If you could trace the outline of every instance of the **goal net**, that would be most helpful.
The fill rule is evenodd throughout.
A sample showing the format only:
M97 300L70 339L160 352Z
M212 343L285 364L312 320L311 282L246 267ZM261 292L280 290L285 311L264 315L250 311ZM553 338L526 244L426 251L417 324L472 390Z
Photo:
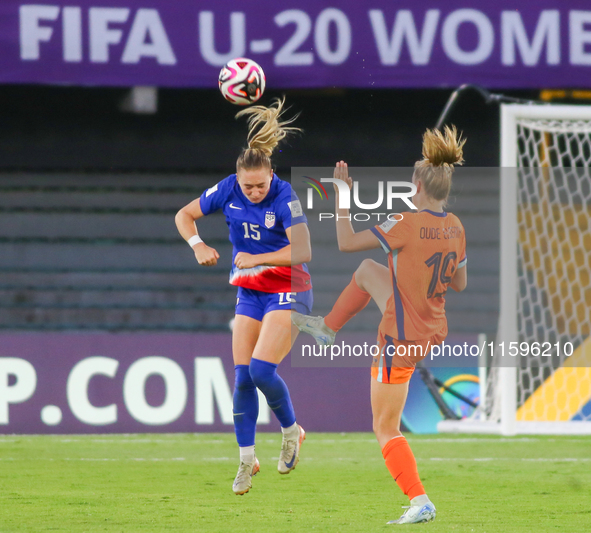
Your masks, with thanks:
M495 354L488 361L487 376L478 420L442 429L449 431L491 431L510 435L518 433L575 434L591 434L591 106L527 105L503 105L501 112L501 199L500 290L500 315ZM501 342L506 355L499 357Z

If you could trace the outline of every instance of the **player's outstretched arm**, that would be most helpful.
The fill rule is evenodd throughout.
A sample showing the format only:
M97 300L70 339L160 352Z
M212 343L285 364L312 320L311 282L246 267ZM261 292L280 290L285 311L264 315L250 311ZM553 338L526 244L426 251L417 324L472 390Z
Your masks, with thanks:
M199 237L195 221L204 216L200 206L200 199L198 198L177 212L175 219L176 226L180 234L191 246L195 254L198 263L205 266L212 266L216 265L219 258L219 253L213 248L206 245Z
M343 252L355 252L379 248L380 244L378 239L371 230L365 230L356 234L353 228L350 220L349 209L339 209L339 187L334 183L335 195L336 227L339 250ZM334 179L340 180L346 183L351 190L353 183L352 179L348 174L348 166L346 162L341 161L336 164L334 175Z
M290 227L285 230L290 244L276 251L262 254L249 254L245 252L238 252L235 257L235 264L239 269L253 268L257 266L293 266L311 261L311 247L309 230L305 223L301 223Z

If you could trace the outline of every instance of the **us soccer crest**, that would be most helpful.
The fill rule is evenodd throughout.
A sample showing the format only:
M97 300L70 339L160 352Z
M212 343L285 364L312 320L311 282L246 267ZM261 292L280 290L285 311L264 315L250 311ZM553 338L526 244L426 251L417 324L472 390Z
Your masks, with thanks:
M266 228L270 229L271 228L275 225L275 221L276 217L274 212L266 212L265 219L265 224Z

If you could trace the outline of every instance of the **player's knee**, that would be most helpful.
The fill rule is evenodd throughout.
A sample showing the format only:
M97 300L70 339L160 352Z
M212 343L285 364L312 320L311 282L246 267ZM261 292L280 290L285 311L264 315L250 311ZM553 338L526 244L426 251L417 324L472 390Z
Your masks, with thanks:
M250 376L255 386L262 390L266 387L273 383L276 378L276 373L277 365L256 359L252 359L249 368Z
M396 420L391 417L377 416L379 417L374 416L373 421L373 431L378 441L388 440L401 435L400 428L400 424Z
M364 289L364 285L365 281L369 279L373 276L372 272L373 272L377 264L374 260L370 259L364 259L360 264L355 273L355 280L359 288Z
M372 428L375 435L379 440L382 435L382 431L383 433L382 426L383 426L382 421L378 418L374 417L373 422L373 426Z
M374 271L377 264L374 260L370 259L364 259L360 264L355 273L356 279L361 276L363 278L369 275Z
M362 273L366 273L371 271L377 264L373 259L365 258L360 264L357 270L357 272Z
M249 390L255 388L255 385L249 371L249 365L235 365L235 390Z

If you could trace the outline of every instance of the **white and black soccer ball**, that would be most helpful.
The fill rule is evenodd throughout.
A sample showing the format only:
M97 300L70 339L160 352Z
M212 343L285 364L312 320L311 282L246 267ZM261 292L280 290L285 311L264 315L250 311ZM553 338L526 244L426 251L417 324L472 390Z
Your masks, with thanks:
M237 58L226 63L220 72L219 79L219 88L225 99L234 104L241 105L248 105L253 103L260 99L264 92L266 79L263 69L255 61L245 58Z

